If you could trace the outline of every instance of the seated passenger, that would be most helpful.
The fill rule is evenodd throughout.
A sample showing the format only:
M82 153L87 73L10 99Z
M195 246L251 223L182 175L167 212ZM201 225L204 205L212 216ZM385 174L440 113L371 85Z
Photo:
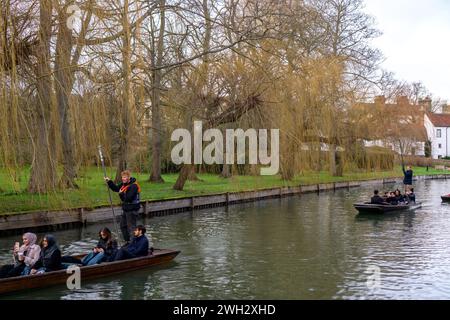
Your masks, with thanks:
M0 270L0 278L4 278L17 276L22 275L28 275L31 269L39 258L41 249L36 243L37 236L33 233L25 233L22 238L23 242L23 245L19 247L19 243L17 241L13 249L13 254L14 264L4 265Z
M409 200L409 202L415 203L416 201L414 190L414 188L410 188L408 194L407 192L407 196Z
M80 261L84 266L91 265L103 262L109 262L113 260L117 252L117 241L112 238L111 230L105 227L99 233L99 240L96 247L86 256Z
M398 203L398 201L396 197L394 192L390 192L388 199L386 200L389 204L393 205L397 205Z
M378 190L374 190L374 195L371 199L371 204L384 204L385 202L383 198L379 196L379 192Z
M42 246L39 260L36 263L30 273L31 274L37 274L54 271L62 269L61 260L61 252L58 247L56 241L55 237L51 235L46 235L42 242Z
M400 190L398 189L396 189L395 192L395 196L398 203L404 203L405 201L405 197L402 195Z
M149 243L147 238L145 235L146 230L144 226L138 225L133 232L134 236L130 244L119 249L113 261L115 261L130 259L149 255Z
M40 258L41 248L37 243L36 245L37 237L34 233L25 233L23 239L25 245L26 238L28 242L28 250L27 248L26 253L23 257L23 259L25 266L25 267L22 273L22 275L27 275L29 274L31 270L39 259ZM21 259L19 255L19 260Z

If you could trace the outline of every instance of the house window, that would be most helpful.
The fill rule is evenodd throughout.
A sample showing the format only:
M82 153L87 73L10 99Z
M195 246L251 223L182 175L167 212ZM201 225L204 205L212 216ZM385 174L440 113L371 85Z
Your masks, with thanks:
M438 148L441 149L442 148L442 144L438 144Z
M439 138L441 138L441 129L437 129L436 133L436 137Z

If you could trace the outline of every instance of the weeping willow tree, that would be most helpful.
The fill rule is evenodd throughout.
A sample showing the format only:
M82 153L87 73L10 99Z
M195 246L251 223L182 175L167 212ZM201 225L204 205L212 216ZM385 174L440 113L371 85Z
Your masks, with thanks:
M18 9L23 4L16 1L1 1L0 26L1 33L0 48L0 110L2 125L1 140L1 156L0 160L2 167L6 168L13 183L13 188L17 191L19 187L18 180L20 175L16 174L20 168L25 151L22 143L23 131L27 133L32 143L30 150L32 167L28 190L32 192L51 190L55 187L56 180L54 159L49 152L50 144L54 136L51 121L52 102L51 95L51 84L48 61L46 59L50 50L51 22L51 1L38 1L38 6L26 14L21 14ZM39 28L37 34L33 28L32 14L36 14L39 20ZM42 50L42 56L34 58L36 50ZM35 92L28 89L30 82L34 83ZM29 103L28 108L23 105L27 102ZM28 97L28 101L25 102L23 97Z
M7 168L10 177L15 191L19 190L17 170L19 168L17 147L20 146L19 105L19 101L20 90L17 75L17 65L24 56L23 48L24 44L17 38L17 34L11 30L11 14L9 10L9 3L2 4L0 18L0 28L1 32L0 47L0 122L0 137L0 167Z
M332 175L339 175L366 153L360 146L361 134L348 109L357 96L362 97L366 85L361 79L369 79L376 62L376 52L367 47L367 41L375 35L369 20L362 12L360 0L282 1L228 0L217 3L208 0L110 1L87 1L81 4L82 14L74 29L67 27L68 8L74 1L28 1L8 0L1 2L0 76L1 166L6 168L17 189L22 165L31 165L31 174L27 190L40 193L76 187L75 179L79 170L86 166L98 163L96 147L101 143L105 148L108 164L115 167L117 180L122 169L135 168L148 171L151 182L163 182L162 174L169 170L180 173L174 189L181 190L190 177L195 177L195 169L210 170L229 178L232 172L240 174L253 174L258 171L258 165L175 166L170 159L170 132L178 127L191 128L194 120L203 120L205 129L262 128L277 128L281 130L280 143L281 177L288 180L303 172L329 170Z

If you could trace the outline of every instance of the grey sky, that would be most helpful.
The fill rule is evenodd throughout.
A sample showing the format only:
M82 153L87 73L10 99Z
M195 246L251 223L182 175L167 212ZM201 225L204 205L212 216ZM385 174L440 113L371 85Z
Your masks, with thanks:
M399 80L416 81L421 81L435 97L439 97L450 101L450 5L450 0L366 0L366 11L376 18L378 28L384 34L374 41L374 46L381 49L386 59L382 68L394 72Z

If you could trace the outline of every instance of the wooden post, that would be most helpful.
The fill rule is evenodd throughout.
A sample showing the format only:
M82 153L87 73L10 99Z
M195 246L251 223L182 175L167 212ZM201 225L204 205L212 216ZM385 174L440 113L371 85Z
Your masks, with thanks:
M147 216L147 212L148 214L147 209L148 201L145 201L143 205L143 212L144 216Z
M84 216L84 208L80 208L79 211L80 221L85 227L87 223L87 222Z

